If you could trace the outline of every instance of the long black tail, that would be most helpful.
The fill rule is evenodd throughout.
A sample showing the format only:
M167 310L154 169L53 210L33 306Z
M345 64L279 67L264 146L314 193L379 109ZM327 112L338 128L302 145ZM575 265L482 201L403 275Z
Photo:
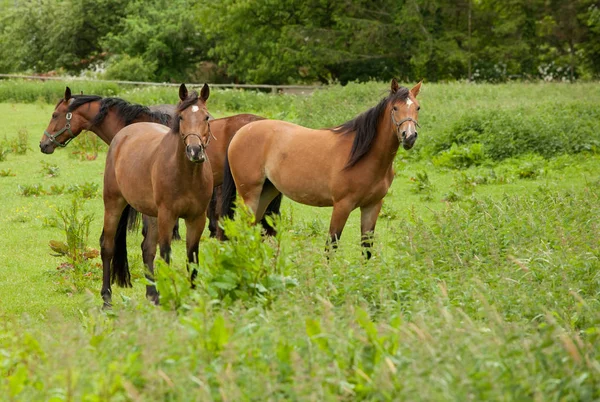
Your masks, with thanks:
M223 183L221 189L221 200L220 217L224 217L233 218L234 214L234 206L236 198L236 188L234 180L231 171L228 156L226 156L224 164L224 170Z
M127 257L127 242L126 242L129 217L132 209L128 204L123 211L119 221L115 236L115 246L111 272L111 283L116 284L121 287L132 287Z
M140 213L136 210L132 208L129 208L127 224L127 229L131 232L135 231L139 228Z

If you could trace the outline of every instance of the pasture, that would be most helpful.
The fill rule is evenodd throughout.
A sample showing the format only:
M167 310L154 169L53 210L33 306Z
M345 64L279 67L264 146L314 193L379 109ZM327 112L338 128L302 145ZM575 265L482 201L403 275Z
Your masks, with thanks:
M244 214L228 225L231 241L222 243L204 236L200 244L199 285L194 291L187 286L184 242L173 242L173 265L158 264L157 283L163 304L157 308L146 301L140 230L128 235L128 249L134 288L113 288L113 310L101 311L101 270L99 256L69 265L67 256L53 256L49 241L66 241L64 221L83 232L90 223L86 247L98 249L103 210L101 192L106 147L83 135L52 155L42 155L37 145L65 84L4 82L0 84L0 185L2 200L0 207L0 395L9 400L593 400L600 398L600 302L600 198L600 86L596 84L513 84L503 85L423 84L419 136L413 151L399 150L395 163L396 175L376 226L372 260L361 257L359 211L352 212L335 255L328 261L324 252L331 208L310 208L284 200L277 238L263 240ZM339 124L372 107L382 97L389 83L371 83L329 88L309 95L270 95L236 91L213 91L207 105L215 117L248 112L318 128ZM116 95L144 104L176 102L176 88L133 89L113 87L96 89L96 95ZM79 83L71 85L74 92L93 93Z

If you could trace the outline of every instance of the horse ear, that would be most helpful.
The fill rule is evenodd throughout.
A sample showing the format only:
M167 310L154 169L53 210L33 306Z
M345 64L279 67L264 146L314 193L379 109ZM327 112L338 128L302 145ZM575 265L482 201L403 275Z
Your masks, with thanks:
M419 94L421 87L421 85L423 81L422 80L417 84L410 90L411 94L415 97Z
M397 80L394 78L393 77L391 84L391 93L394 94L396 93L399 88L399 86Z
M71 91L69 87L67 85L64 96L64 100L67 101L71 98Z
M184 101L188 96L188 91L184 83L182 83L179 89L179 97L181 101Z
M209 86L205 83L201 90L200 96L203 101L206 102L209 97L210 93L210 91Z

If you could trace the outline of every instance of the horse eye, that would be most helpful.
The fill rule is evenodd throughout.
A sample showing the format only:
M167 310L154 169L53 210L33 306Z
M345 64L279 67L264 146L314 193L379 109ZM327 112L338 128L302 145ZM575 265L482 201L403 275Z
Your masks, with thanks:
M208 121L210 117L208 116L206 116L205 120Z
M184 120L182 116L180 115L179 114L178 118L181 122L182 121Z
M393 111L397 111L397 107L395 106L393 106Z
M53 113L52 116L53 119L55 119L59 116L58 115L57 113Z
M417 109L418 112L420 110L420 106L418 106Z

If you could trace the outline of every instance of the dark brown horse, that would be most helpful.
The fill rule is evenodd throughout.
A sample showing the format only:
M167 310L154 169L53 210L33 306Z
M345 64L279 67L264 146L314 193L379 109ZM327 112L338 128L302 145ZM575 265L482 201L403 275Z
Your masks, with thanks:
M93 95L71 95L71 90L67 87L63 98L57 103L49 124L40 141L40 148L43 153L50 154L58 147L64 147L84 130L88 130L93 132L109 145L114 137L123 127L136 122L154 122L169 125L175 110L175 106L167 105L161 105L146 107L130 103L118 98L104 98ZM215 140L211 147L207 151L213 170L213 179L215 187L221 186L223 178L222 173L228 144L238 129L248 123L263 118L250 114L241 114L219 119L211 120L211 130ZM216 208L218 188L216 190L209 208L209 228L212 236L216 235L218 218ZM269 206L269 213L279 214L280 197ZM273 231L264 220L263 224L270 235ZM174 233L175 238L180 238L176 229ZM147 225L146 218L143 224Z
M127 205L146 215L156 217L152 222L157 227L149 227L142 257L149 270L149 279L153 279L153 262L158 241L161 256L168 264L170 257L173 225L179 217L185 219L187 256L190 263L198 263L198 253L199 241L205 225L207 207L213 191L213 174L205 150L211 138L208 112L205 104L209 96L209 87L205 84L199 96L196 92L189 94L183 83L179 91L180 101L177 106L171 130L164 126L154 123L137 123L125 127L112 140L107 156L104 177L104 225L101 240L101 254L103 266L103 283L101 293L105 307L111 306L111 280L122 286L131 286L126 249L126 230L117 230ZM153 285L147 285L147 297L158 303L158 295Z
M251 123L241 128L231 142L228 151L229 170L224 182L222 214L230 217L236 189L257 219L261 219L268 204L281 193L299 203L314 206L333 206L328 243L335 247L351 211L357 208L361 208L361 231L367 257L369 257L375 225L385 196L393 180L393 160L401 143L406 151L413 146L417 137L419 103L416 99L421 87L421 82L410 90L399 86L395 78L391 84L391 93L377 105L352 120L332 129L314 130L283 121L265 120Z

